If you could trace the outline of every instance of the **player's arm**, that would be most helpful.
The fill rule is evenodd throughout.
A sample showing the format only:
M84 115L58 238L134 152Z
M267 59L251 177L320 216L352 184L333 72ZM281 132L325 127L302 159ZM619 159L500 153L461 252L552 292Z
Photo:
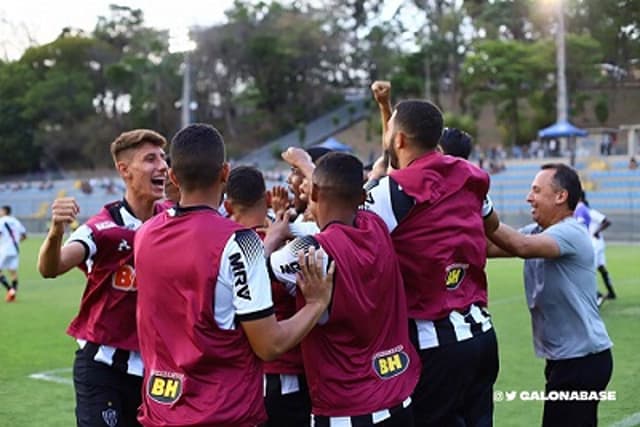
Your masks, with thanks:
M278 322L274 314L256 319L244 318L239 319L253 350L262 360L269 361L275 359L299 343L302 339L317 323L328 306L331 298L333 282L334 267L332 262L326 274L324 268L324 252L311 249L306 257L302 250L297 256L301 271L298 277L298 286L305 297L305 305L291 318Z
M498 227L490 237L491 241L500 248L506 252L521 258L556 258L561 256L561 251L559 246L555 239L550 236L543 234L533 234L531 235L523 234L501 222Z
M606 229L609 228L612 223L611 222L607 217L604 217L600 222L600 223L596 231L593 233L594 237L598 238L600 237L600 233Z
M483 202L482 209L482 214L484 227L486 236L490 236L498 227L500 223L499 217L495 209L492 201L489 195L487 194Z
M389 81L376 81L370 86L375 100L379 108L382 127L382 141L384 141L384 137L387 131L389 121L392 115L392 108L390 98L391 85Z
M46 278L53 278L68 271L83 262L87 256L87 249L81 242L74 241L62 247L62 243L66 224L72 223L76 218L79 208L74 198L61 198L55 200L52 206L52 216L50 229L45 239L40 248L38 258L38 269L41 275Z
M499 247L495 244L487 237L487 258L495 258L514 257L515 255Z
M289 164L291 167L298 168L302 173L306 179L310 182L312 181L312 176L315 166L310 156L306 151L301 148L297 147L290 147L280 155L285 162Z

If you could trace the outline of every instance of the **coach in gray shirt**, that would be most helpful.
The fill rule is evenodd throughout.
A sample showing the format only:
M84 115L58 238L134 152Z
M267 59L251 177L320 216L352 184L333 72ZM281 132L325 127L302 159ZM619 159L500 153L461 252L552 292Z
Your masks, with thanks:
M490 237L492 241L488 246L488 256L517 256L526 259L524 269L525 292L532 319L534 345L537 356L547 359L545 371L547 397L561 397L567 400L545 400L542 426L597 426L597 393L605 389L611 377L613 363L610 349L612 345L598 311L596 300L596 281L591 240L586 228L572 217L581 192L579 177L574 170L563 164L546 164L536 176L527 197L535 223L525 227L519 232L502 223Z

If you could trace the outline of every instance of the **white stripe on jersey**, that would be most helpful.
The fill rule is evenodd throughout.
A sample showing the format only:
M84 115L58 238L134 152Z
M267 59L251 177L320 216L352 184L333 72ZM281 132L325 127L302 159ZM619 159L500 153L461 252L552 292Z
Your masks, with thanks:
M465 321L465 317L471 317L475 323L480 324L482 332L486 332L492 328L491 318L473 303L470 307L469 313L465 316L456 311L452 311L449 315L448 320L452 327L454 332L456 341L460 342L474 337L471 328L474 324ZM421 350L436 347L440 345L435 325L433 321L416 319L415 322L417 327L419 348Z

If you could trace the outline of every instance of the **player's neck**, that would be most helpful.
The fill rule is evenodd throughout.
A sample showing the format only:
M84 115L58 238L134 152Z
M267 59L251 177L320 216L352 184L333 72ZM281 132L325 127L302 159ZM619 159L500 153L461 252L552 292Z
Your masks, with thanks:
M316 220L319 228L322 230L330 223L337 222L352 226L354 224L356 213L352 207L348 207L334 206L323 209L319 206Z
M130 209L134 216L143 222L152 217L154 213L154 205L157 200L149 199L141 199L133 197L132 198L129 194L125 194L125 199Z
M198 189L188 192L182 191L179 204L183 207L196 206L208 206L214 209L218 209L221 201L222 191L220 187L216 186L215 188L205 189Z
M249 210L242 212L235 212L231 215L231 219L244 227L251 228L263 227L265 225L266 213L263 209L259 209L255 210Z

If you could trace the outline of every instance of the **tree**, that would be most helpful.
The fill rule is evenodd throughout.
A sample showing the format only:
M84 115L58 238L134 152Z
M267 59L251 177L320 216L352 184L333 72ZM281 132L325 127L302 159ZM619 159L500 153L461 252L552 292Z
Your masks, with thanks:
M0 166L0 175L7 174L14 174L38 170L41 150L34 142L33 135L33 123L25 117L24 112L26 105L24 95L35 80L35 76L30 68L19 62L5 63L0 63L0 117Z
M198 117L204 117L212 121L223 121L224 129L247 145L256 145L256 142L295 128L299 122L304 122L323 113L340 99L338 88L342 85L344 74L341 52L344 42L342 33L330 33L329 15L326 11L296 5L286 6L276 2L270 4L236 1L232 9L227 12L229 23L204 29L196 29L193 34L198 47L194 53L196 74L195 83L197 99L204 109L198 111Z
M489 103L495 105L498 123L506 129L506 140L512 144L528 143L533 137L531 128L524 134L521 124L523 118L522 107L527 104L527 99L545 89L546 77L554 71L553 52L551 44L543 42L530 43L517 41L487 41L478 42L474 47L473 52L468 55L463 65L462 78L463 84L472 104L479 106Z

